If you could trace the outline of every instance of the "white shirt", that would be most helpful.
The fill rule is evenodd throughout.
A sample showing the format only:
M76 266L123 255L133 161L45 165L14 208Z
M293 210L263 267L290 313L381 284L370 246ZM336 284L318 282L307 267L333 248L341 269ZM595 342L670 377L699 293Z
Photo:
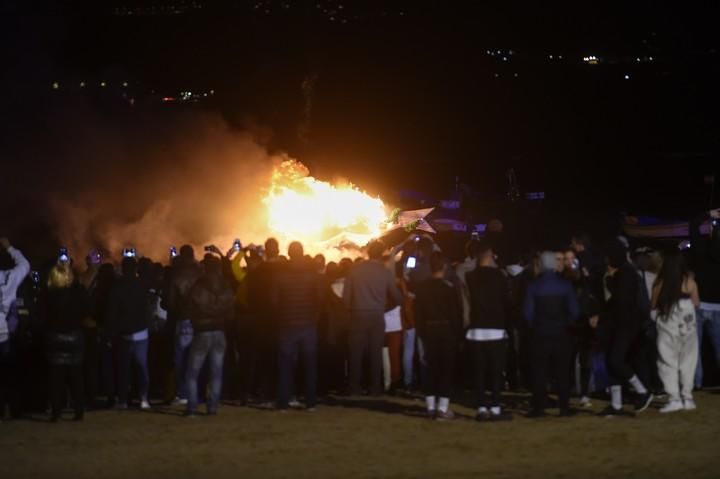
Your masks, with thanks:
M342 299L343 295L344 287L344 282L345 282L344 278L339 278L334 281L331 285L332 292L340 299Z
M466 335L466 339L470 341L494 341L506 339L508 337L506 331L502 329L484 329L476 328L474 329L469 329Z
M149 333L148 329L144 329L144 330L128 335L123 336L123 339L130 341L137 342L149 339Z
M0 271L0 343L7 341L9 337L9 332L6 318L12 304L16 299L17 289L30 271L30 264L21 252L15 248L11 247L7 250L15 263L15 267L9 270Z
M385 333L402 331L401 311L401 307L397 306L391 310L384 313L385 325Z

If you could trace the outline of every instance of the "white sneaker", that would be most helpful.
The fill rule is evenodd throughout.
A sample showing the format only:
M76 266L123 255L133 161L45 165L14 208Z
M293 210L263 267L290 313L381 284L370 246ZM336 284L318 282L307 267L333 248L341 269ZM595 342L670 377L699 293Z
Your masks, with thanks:
M294 400L290 400L288 404L290 408L298 409L302 407L302 404L296 399L292 399Z
M691 399L684 401L684 410L689 411L696 410L697 408L696 403Z
M172 405L186 406L188 403L188 399L185 399L177 397L173 400Z
M680 401L669 401L666 405L659 410L660 413L668 413L680 411L684 409L683 407L683 403Z
M147 400L143 400L141 403L141 409L144 410L150 410L151 408L151 406Z
M589 408L592 407L592 402L590 398L586 396L584 396L580 398L580 403L581 407L585 408Z

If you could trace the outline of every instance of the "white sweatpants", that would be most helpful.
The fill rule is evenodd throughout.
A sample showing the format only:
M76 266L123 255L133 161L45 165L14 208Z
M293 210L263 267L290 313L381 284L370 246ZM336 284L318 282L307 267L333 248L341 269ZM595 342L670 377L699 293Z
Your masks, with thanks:
M695 327L694 310L685 307L684 314L671 314L669 318L658 318L658 334L657 338L658 354L658 373L663 383L665 391L671 401L691 400L694 383L694 377L698 359L698 337Z

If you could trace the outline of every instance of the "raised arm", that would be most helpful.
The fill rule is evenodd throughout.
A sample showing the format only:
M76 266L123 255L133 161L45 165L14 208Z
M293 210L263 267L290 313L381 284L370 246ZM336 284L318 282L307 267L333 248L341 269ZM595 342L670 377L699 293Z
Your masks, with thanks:
M30 264L21 251L13 247L7 238L0 238L0 246L6 249L8 253L14 261L15 265L10 271L7 280L7 284L10 288L17 289L30 271Z

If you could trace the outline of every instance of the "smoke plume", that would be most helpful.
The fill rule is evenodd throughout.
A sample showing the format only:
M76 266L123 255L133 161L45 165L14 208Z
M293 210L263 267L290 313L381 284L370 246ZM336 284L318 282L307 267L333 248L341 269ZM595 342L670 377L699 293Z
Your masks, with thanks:
M123 247L136 247L138 254L162 261L167 260L170 245L193 244L199 252L204 244L215 243L224 251L235 237L240 238L244 244L263 241L269 234L261 200L269 183L273 165L287 158L282 154L272 155L250 132L233 130L217 115L193 112L164 118L153 117L122 124L112 121L83 122L62 129L62 133L50 139L60 157L58 175L63 178L61 187L52 189L48 201L50 220L59 241L68 247L76 259L92 248L99 248L116 260Z

